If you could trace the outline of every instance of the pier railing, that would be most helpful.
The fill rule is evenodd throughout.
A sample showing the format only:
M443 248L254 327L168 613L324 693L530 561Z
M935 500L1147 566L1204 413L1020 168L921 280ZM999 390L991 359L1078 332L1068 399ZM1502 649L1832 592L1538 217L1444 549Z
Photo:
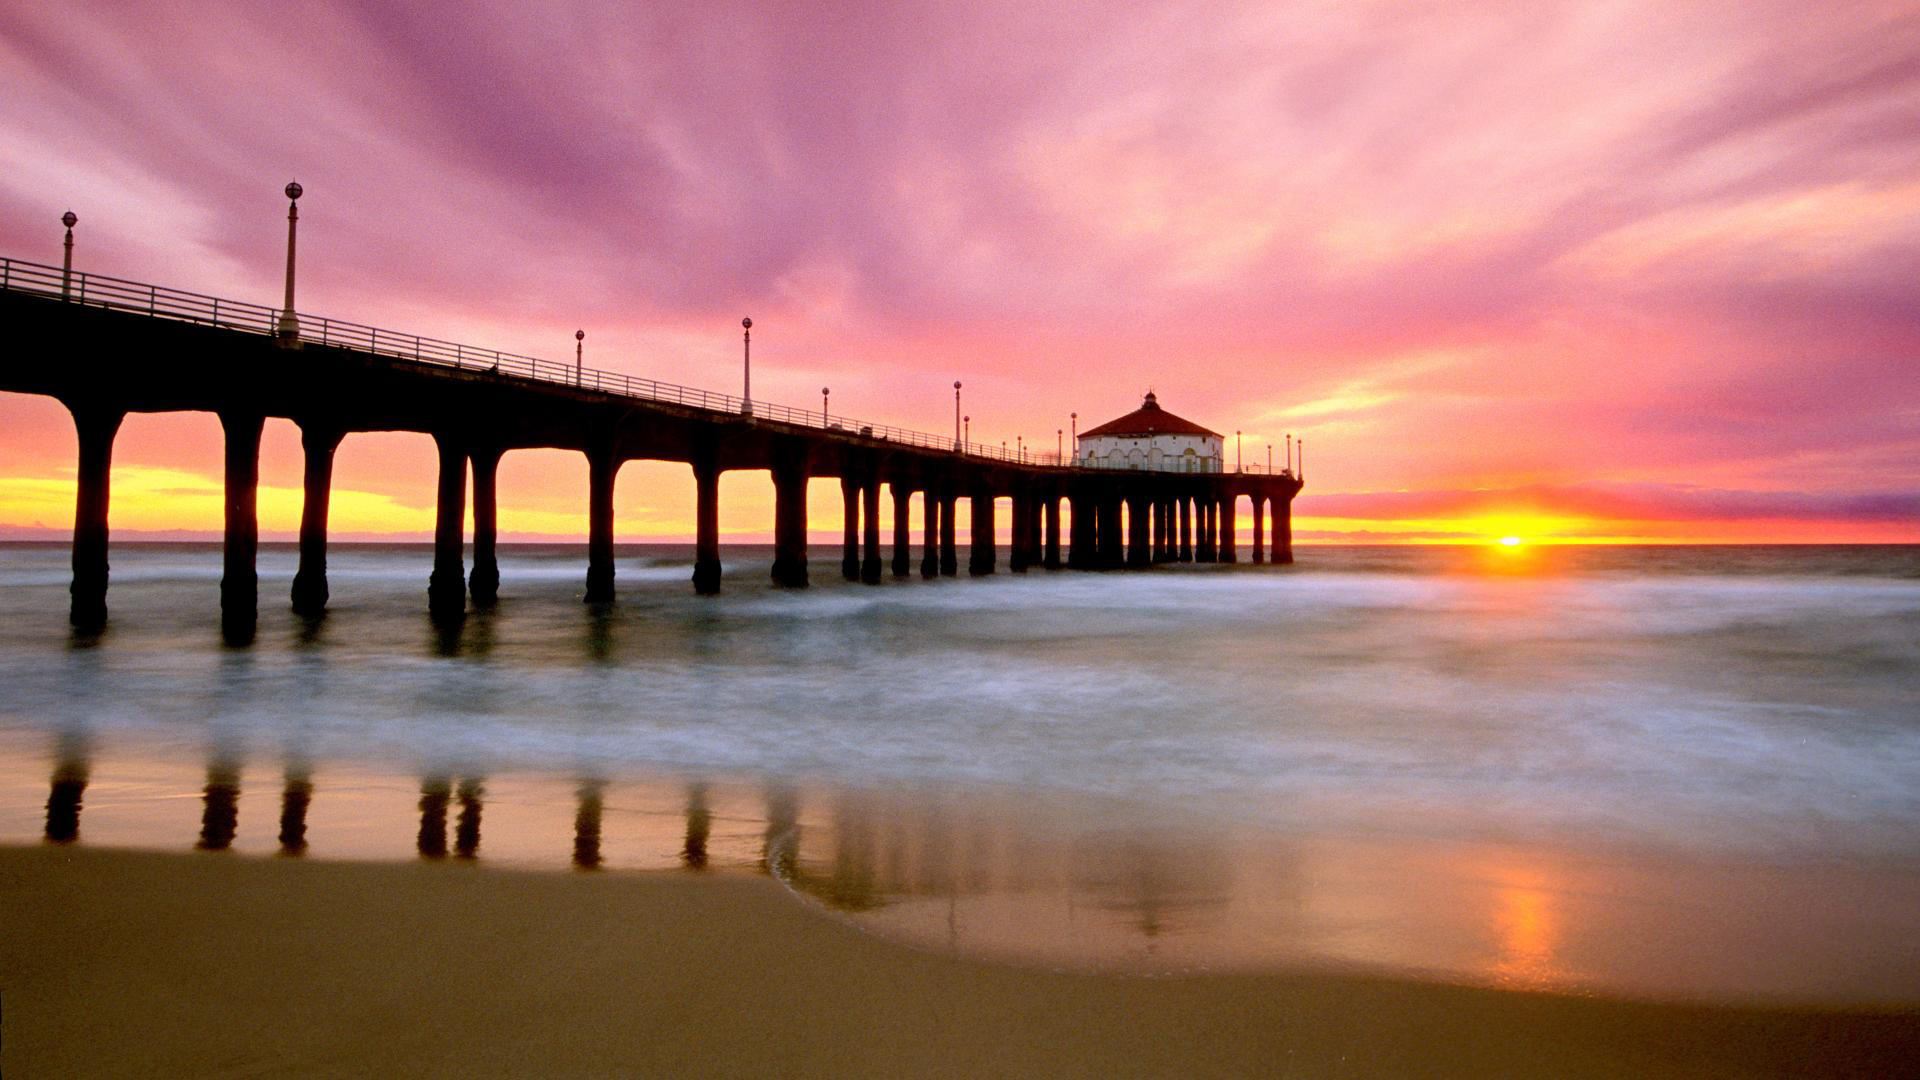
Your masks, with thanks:
M349 349L425 364L471 370L733 415L741 415L882 442L1032 466L1059 467L1060 455L959 441L954 438L761 401L749 402L738 396L591 368L296 312L301 342ZM62 299L68 302L266 336L278 335L281 309L154 285L9 258L0 258L0 289Z

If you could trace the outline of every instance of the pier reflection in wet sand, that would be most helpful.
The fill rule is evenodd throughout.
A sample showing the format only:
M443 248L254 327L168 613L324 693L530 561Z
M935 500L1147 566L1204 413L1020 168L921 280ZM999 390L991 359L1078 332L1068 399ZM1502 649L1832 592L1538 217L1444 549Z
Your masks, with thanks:
M1151 822L1011 797L991 801L922 790L839 789L668 778L643 780L426 770L415 779L332 761L319 770L298 755L274 754L281 780L254 795L280 811L255 813L251 845L243 828L243 748L222 744L197 766L177 759L101 757L93 741L72 735L15 754L26 767L0 771L3 782L38 789L1 791L0 840L166 848L179 843L187 822L167 810L198 788L197 849L389 859L409 850L421 859L479 858L484 804L490 865L765 873L880 933L929 947L1053 964L1169 970L1335 963L1438 973L1500 985L1702 995L1800 994L1816 1000L1899 1000L1910 993L1917 887L1912 875L1579 859L1560 852L1226 830L1188 822ZM82 832L83 793L95 805Z

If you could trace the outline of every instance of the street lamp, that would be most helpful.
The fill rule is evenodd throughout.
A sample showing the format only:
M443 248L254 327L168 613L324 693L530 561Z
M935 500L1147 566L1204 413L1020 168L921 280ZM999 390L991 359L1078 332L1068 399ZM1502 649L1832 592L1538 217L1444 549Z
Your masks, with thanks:
M962 383L957 379L953 385L955 392L956 438L956 450L964 453L964 446L961 422L961 392Z
M1268 474L1272 474L1271 461L1271 444L1267 444L1266 449L1267 464L1266 469Z
M1236 472L1244 472L1243 462L1242 443L1241 432L1236 429Z
M1064 464L1064 459L1062 455L1063 447L1062 439L1064 434L1064 429L1056 429L1056 464Z
M1076 446L1076 461L1078 454L1077 417L1077 411L1070 413L1070 421Z
M1286 471L1290 476L1293 472L1293 462L1294 458L1293 447L1293 438L1289 432L1286 436Z
M828 404L830 390L826 386L821 389L823 404L823 427L827 426L829 414Z
M62 280L62 300L68 299L70 285L73 247L74 246L73 227L77 222L77 215L69 209L62 216L60 220L65 227L63 275Z
M962 451L964 454L966 445L970 442L970 415L963 416L964 430L962 445Z
M1024 445L1023 436L1016 435L1016 458L1024 463Z
M576 330L576 386L581 385L583 372L583 351L584 329Z
M284 341L290 342L298 337L299 328L294 308L296 234L297 224L297 200L303 193L303 188L296 182L289 182L283 190L289 201L287 257L286 268L284 306L278 322L278 336Z
M750 386L750 333L752 322L751 317L743 317L741 324L743 328L743 400L742 413L751 415L752 409Z

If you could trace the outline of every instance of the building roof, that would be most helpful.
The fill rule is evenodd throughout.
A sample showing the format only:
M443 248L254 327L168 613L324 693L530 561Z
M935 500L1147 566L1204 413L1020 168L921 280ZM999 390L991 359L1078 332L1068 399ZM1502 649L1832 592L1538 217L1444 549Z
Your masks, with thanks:
M1140 409L1081 433L1080 438L1104 436L1145 436L1165 434L1206 436L1223 439L1223 435L1166 411L1160 407L1154 393L1148 392Z

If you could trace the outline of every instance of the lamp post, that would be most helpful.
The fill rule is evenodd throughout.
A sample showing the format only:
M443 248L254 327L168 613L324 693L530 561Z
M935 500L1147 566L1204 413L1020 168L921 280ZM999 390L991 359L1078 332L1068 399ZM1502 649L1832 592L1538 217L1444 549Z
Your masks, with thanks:
M1077 414L1077 411L1070 413L1070 421L1073 435L1076 446L1076 461L1078 456Z
M1300 439L1297 444L1297 460L1298 468L1296 476L1297 479L1304 480L1304 439Z
M289 182L283 190L289 201L287 254L284 303L277 327L279 337L284 341L290 342L298 338L299 328L294 308L296 239L297 233L297 200L303 193L303 188L296 182Z
M1267 474L1272 474L1271 461L1271 444L1267 444L1266 449L1267 464L1266 468Z
M1293 439L1290 433L1286 434L1286 470L1290 476L1293 471L1293 449L1292 447Z
M1024 463L1024 441L1023 436L1016 435L1016 458Z
M962 383L957 379L953 385L955 393L955 406L956 426L955 431L956 451L964 452L964 445L961 420L961 391Z
M1242 447L1242 432L1236 429L1236 473L1244 472L1244 467Z
M1056 429L1056 464L1064 464L1063 451L1063 443L1062 441L1064 433L1063 429Z
M77 222L77 215L69 209L62 216L60 220L65 227L63 272L62 283L62 300L68 299L70 286L73 246L74 246L73 227Z
M962 417L964 426L963 432L962 451L964 454L966 445L970 442L970 415Z
M828 409L830 389L824 386L821 391L823 404L823 427L827 426L829 415L829 407Z
M742 413L751 414L752 408L750 385L750 333L752 322L751 317L743 317L741 324L743 328L743 400Z
M583 351L584 329L576 330L576 386L582 385L583 377Z

